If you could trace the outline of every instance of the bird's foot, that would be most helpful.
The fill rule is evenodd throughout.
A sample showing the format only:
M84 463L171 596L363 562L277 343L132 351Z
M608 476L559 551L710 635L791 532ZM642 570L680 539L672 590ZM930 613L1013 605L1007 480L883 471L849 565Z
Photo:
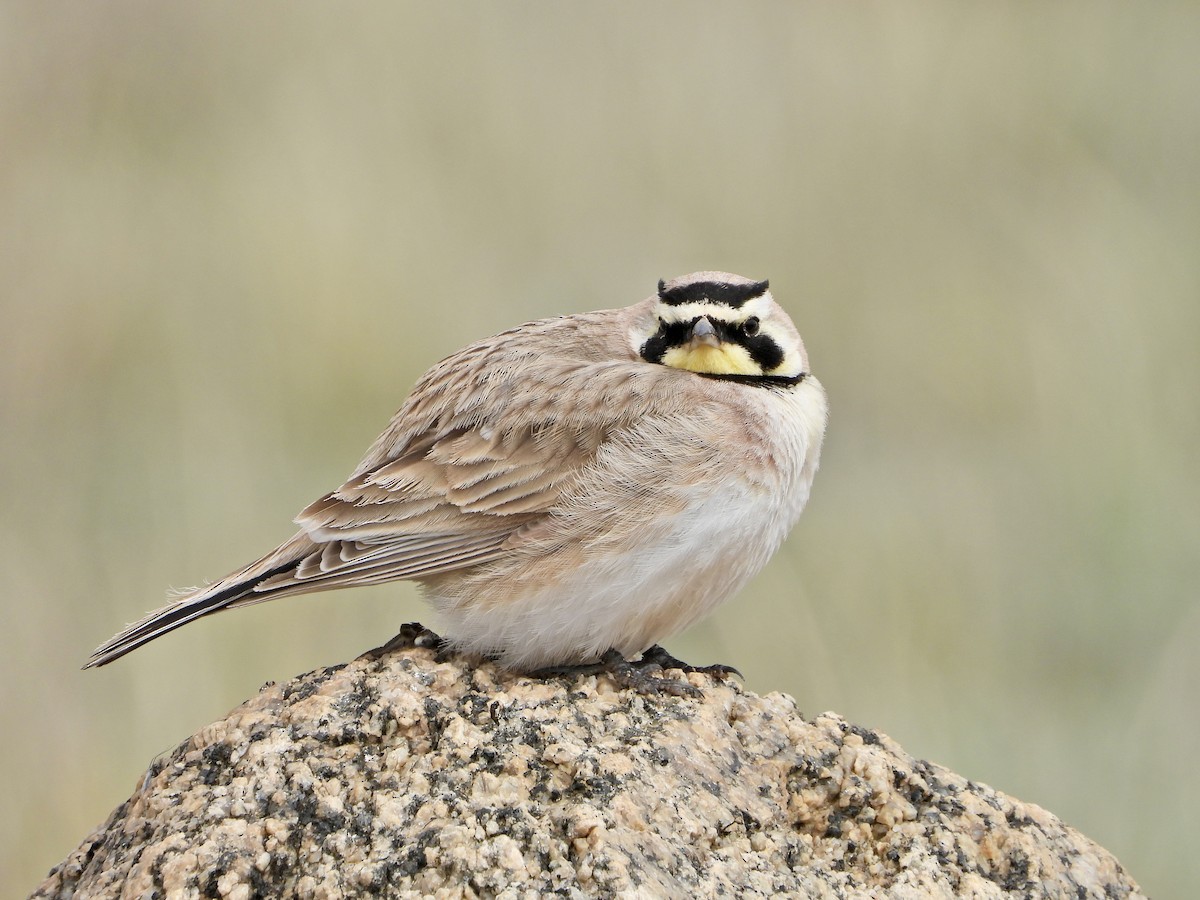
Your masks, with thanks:
M640 669L652 669L657 668L662 670L679 669L686 673L700 673L723 681L731 675L745 680L743 674L735 667L722 664L716 664L705 666L695 666L687 663L677 658L660 645L655 644L642 653L640 659L630 664Z
M447 650L449 645L446 640L428 628L418 623L414 622L402 625L398 633L383 645L367 652L371 658L378 658L399 650L418 648L425 648L432 649L440 660L443 653Z
M683 697L699 698L704 695L698 688L684 681L653 675L640 660L634 664L627 660L615 649L609 649L597 662L575 665L552 666L528 673L532 677L571 677L581 675L607 674L621 686L631 689L638 693L655 695L666 694ZM661 665L657 671L663 671Z

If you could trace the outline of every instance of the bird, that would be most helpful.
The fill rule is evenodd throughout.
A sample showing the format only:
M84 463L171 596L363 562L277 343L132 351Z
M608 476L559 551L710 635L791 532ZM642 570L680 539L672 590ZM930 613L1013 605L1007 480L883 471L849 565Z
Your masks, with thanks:
M515 672L560 672L610 664L629 675L630 660L683 664L659 644L709 613L762 569L802 514L818 467L827 416L826 392L811 372L801 335L763 281L712 270L660 281L656 293L630 306L532 321L469 345L429 368L344 484L304 508L294 520L300 530L266 555L214 582L181 595L98 646L83 668L100 667L194 620L228 609L309 592L403 580L417 581L438 615L442 648L485 658Z

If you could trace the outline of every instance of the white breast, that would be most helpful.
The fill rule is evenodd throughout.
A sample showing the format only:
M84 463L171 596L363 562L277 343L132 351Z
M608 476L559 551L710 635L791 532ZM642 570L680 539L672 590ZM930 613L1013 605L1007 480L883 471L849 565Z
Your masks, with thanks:
M525 570L499 566L494 578L484 575L441 589L430 584L428 593L441 613L443 632L461 649L499 657L502 663L518 670L594 660L613 647L629 658L685 628L736 592L761 569L782 542L805 506L818 462L825 417L824 393L815 379L807 379L796 391L763 393L764 414L769 421L771 477L746 478L745 461L732 445L720 469L724 477L703 482L674 497L683 501L669 514L651 508L637 509L640 525L635 538L608 552L594 554L551 577L533 560Z

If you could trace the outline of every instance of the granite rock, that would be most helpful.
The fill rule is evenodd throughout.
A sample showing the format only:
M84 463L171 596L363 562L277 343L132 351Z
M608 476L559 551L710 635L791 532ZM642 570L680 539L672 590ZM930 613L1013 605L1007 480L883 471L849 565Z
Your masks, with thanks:
M1141 890L1110 854L1047 812L909 755L887 737L827 713L806 721L784 694L757 695L697 674L686 676L705 693L702 699L633 694L603 675L539 680L409 646L265 686L258 695L151 764L135 792L38 887L33 897L232 897L666 897L771 896L933 898L942 897L1139 897Z

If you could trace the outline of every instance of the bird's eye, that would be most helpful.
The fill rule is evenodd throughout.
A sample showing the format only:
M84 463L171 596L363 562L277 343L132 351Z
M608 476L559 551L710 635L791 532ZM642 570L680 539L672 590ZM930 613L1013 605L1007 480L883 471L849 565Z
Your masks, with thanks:
M758 317L751 316L742 324L741 329L743 333L749 336L756 335L760 329L760 321Z

